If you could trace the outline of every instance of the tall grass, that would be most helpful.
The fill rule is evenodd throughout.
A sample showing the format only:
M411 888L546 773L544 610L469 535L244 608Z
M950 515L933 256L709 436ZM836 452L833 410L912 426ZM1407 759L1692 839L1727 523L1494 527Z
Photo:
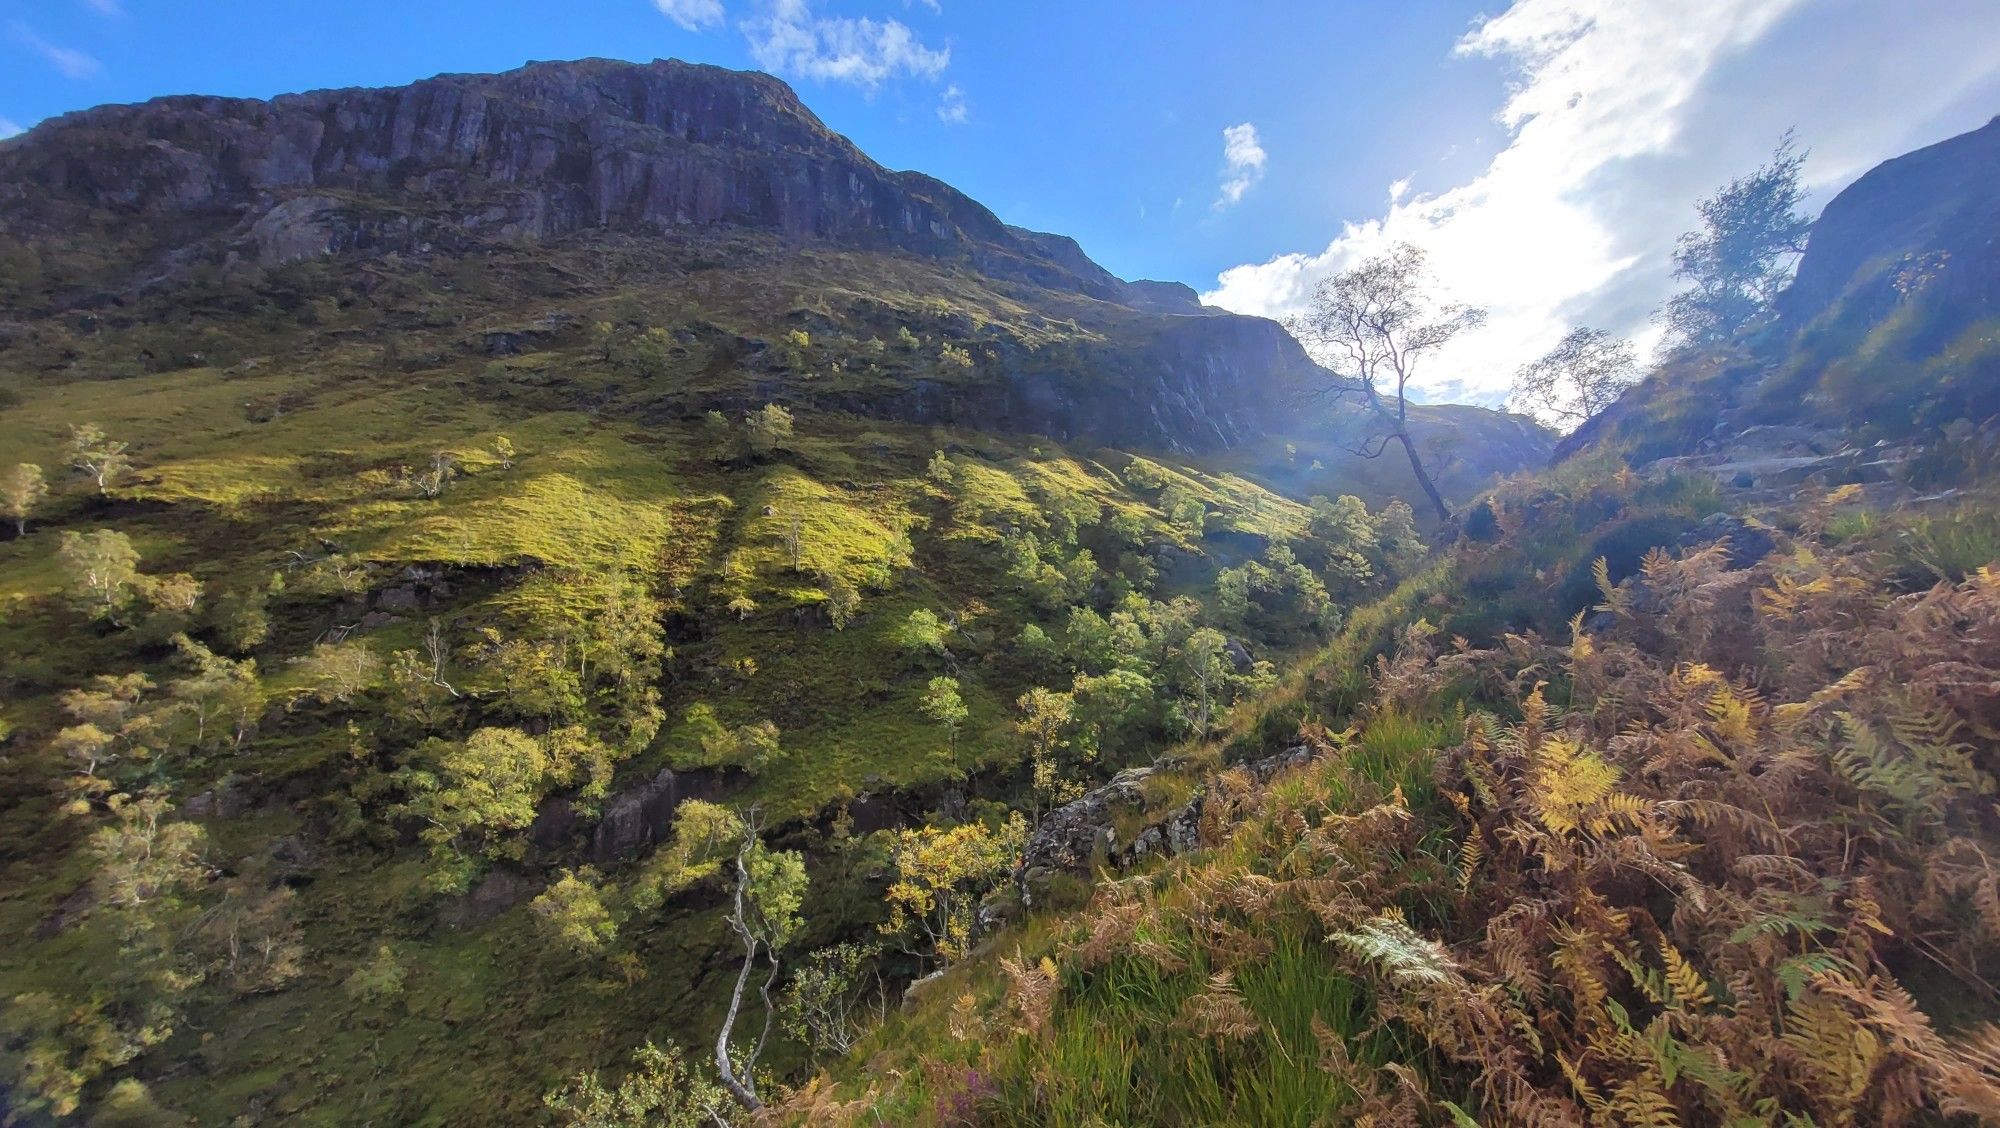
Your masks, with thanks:
M2000 515L1988 501L1964 503L1942 512L1914 517L1899 534L1895 543L1895 553L1902 564L1933 579L1960 582L1980 568L2000 563Z
M1017 1036L997 1057L994 1094L986 1103L987 1123L1025 1128L1086 1128L1097 1125L1328 1125L1346 1122L1339 1112L1354 1100L1353 1092L1319 1066L1321 1050L1313 1029L1316 1021L1349 1042L1357 1059L1373 1063L1395 1059L1401 1048L1371 1028L1373 1000L1363 983L1338 971L1312 917L1271 922L1269 956L1236 972L1236 984L1262 1029L1238 1042L1203 1038L1175 1026L1188 1000L1200 991L1214 969L1194 951L1187 970L1168 975L1143 958L1125 957L1086 977L1068 976L1059 1026L1046 1041Z

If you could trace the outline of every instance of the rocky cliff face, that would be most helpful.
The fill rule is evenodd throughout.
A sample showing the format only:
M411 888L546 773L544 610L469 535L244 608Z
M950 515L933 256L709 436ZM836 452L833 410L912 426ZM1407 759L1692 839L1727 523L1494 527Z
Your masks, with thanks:
M1842 297L1861 297L1868 306L1890 304L1914 283L1925 287L1931 300L1949 300L1989 310L2000 307L2000 194L1993 189L2000 176L2000 117L1981 128L1887 161L1868 172L1832 199L1814 224L1794 281L1779 304L1783 318L1801 326L1828 312Z
M1640 460L1695 455L1725 469L1792 458L1795 452L1769 447L1770 436L1813 431L1814 458L1879 442L1922 444L1957 419L1979 425L2000 413L2000 193L2000 117L1986 126L1882 163L1834 196L1814 223L1794 280L1777 301L1772 321L1745 334L1730 351L1678 358L1556 447L1559 459L1608 441L1626 446Z
M1121 280L1091 260L1071 238L1008 226L964 194L924 174L887 171L817 119L787 85L769 76L664 60L646 64L588 60L533 64L499 75L445 75L397 88L328 90L260 100L183 96L67 114L0 144L0 252L11 240L81 265L41 312L116 304L133 292L168 290L201 271L255 271L328 256L403 256L418 262L600 234L686 242L721 229L757 232L782 244L918 257L1007 292L1006 301L1075 331L1067 349L1000 348L981 385L914 379L826 404L859 413L1185 451L1230 447L1289 424L1297 387L1327 378L1277 324L1202 307L1193 290L1175 283Z
M265 265L350 250L407 250L474 239L545 239L589 228L648 229L724 224L774 230L788 235L975 259L985 271L1115 298L1121 283L1081 256L1051 257L1037 239L1021 238L982 206L931 177L886 171L817 119L785 84L768 76L663 60L646 65L591 61L534 64L499 75L446 75L397 88L318 91L269 100L179 97L68 114L0 146L0 181L6 230L33 243L86 224L127 231L129 248L163 254L209 239Z

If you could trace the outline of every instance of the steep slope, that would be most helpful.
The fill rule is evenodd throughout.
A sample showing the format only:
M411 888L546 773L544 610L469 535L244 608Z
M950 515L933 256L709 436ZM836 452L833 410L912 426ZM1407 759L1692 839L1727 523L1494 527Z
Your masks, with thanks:
M1058 437L1192 450L1229 447L1285 425L1295 393L1325 377L1272 322L1204 310L1185 287L1120 281L1088 259L1071 239L1009 227L962 194L924 174L886 171L824 125L779 80L666 60L643 65L593 60L534 64L500 75L446 75L394 89L321 91L267 101L183 96L62 116L0 146L0 290L32 310L43 294L55 309L102 308L206 272L239 273L326 258L462 257L525 244L551 244L613 232L685 243L717 230L766 232L782 247L822 246L923 260L943 272L976 279L1029 310L1068 322L1082 352L1049 362L1018 334L1001 346L992 375L1009 388L993 399L931 394L920 387L890 401L849 399L848 409L1044 432Z
M1994 177L2000 173L2000 116L1981 128L1882 163L1830 200L1813 226L1808 250L1780 304L1782 321L1795 328L1810 325L1843 301L1859 304L1858 314L1879 320L1903 293L1920 290L1931 303L1959 306L1958 317L1975 317L2000 305L2000 201L1993 192Z
M1986 126L1880 164L1833 198L1813 225L1794 280L1779 298L1773 319L1730 349L1681 358L1560 444L1558 458L1607 442L1625 445L1641 459L1694 453L1707 441L1763 426L1802 428L1823 432L1795 450L1754 453L1775 458L1831 453L1847 443L1928 441L1953 419L1984 427L2000 410L2000 201L1991 188L2000 171L2000 117Z
M984 913L1003 924L793 1093L776 1122L795 1125L1554 1124L2000 1123L2000 1000L1987 971L2000 957L2000 613L2000 437L1994 424L1997 125L1881 166L1830 205L1775 320L1730 345L1670 364L1566 445L1559 463L1493 488L1466 514L1460 535L1396 590L1354 612L1324 650L1233 713L1226 732L1116 777L1044 817Z
M695 67L588 62L258 102L179 98L70 116L0 145L0 474L33 462L53 490L0 532L0 933L0 1116L206 1123L531 1122L548 1088L649 1038L713 1036L738 967L723 875L688 801L720 802L761 822L760 849L801 859L799 953L877 939L898 831L930 823L1009 834L1009 811L1035 810L1210 727L1419 563L1423 550L1397 463L1346 460L1319 430L1289 437L1293 386L1326 378L1274 323L1204 310L1173 286L1112 279L1066 238L1012 230L934 180L881 170L825 129L776 81ZM1474 436L1444 478L1460 498L1537 454L1538 432L1489 411L1425 409L1439 435ZM800 1076L807 1039L784 1031L765 1063ZM886 948L873 962L886 983L914 978L921 962ZM1031 717L1064 715L1055 745L1030 744Z

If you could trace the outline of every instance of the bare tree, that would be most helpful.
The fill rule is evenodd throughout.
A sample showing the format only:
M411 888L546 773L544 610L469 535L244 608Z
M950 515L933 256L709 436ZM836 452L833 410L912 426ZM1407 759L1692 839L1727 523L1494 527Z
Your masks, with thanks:
M459 474L455 458L449 452L439 451L434 453L429 467L416 473L409 478L411 485L419 495L425 498L438 498Z
M1433 286L1422 250L1406 242L1320 282L1305 313L1287 323L1290 331L1343 380L1334 389L1335 399L1352 394L1360 399L1366 416L1363 437L1347 449L1362 458L1378 458L1393 444L1401 446L1417 481L1440 520L1449 520L1450 511L1424 463L1408 427L1408 388L1422 358L1485 320L1485 311L1461 305L1435 303L1428 292Z
M1607 408L1637 378L1638 361L1632 344L1598 329L1578 328L1569 332L1549 353L1517 370L1512 397L1516 406L1569 426L1579 424Z
M428 621L423 640L425 652L430 664L429 679L430 683L449 692L455 699L462 695L442 676L449 656L449 644L441 620L433 615Z
M744 956L725 1015L715 1040L714 1055L722 1085L747 1110L755 1112L763 1106L756 1090L755 1066L767 1042L775 1012L771 991L780 971L779 952L800 926L798 912L807 881L801 857L797 853L769 851L759 837L760 827L754 807L741 821L742 838L734 859L736 882L732 907L725 920L744 945ZM759 990L766 1014L762 1029L748 1053L733 1054L730 1042L749 979L761 955L769 970Z
M802 568L804 539L802 514L794 512L789 517L780 534L781 544L789 560L792 572L799 572Z

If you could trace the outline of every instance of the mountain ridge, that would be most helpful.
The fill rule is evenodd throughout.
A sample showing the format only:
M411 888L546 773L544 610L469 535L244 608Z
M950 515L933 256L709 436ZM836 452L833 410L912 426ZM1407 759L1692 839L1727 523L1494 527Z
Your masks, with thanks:
M871 397L840 395L842 408L931 422L964 423L1168 450L1222 450L1295 427L1302 390L1331 379L1277 323L1206 307L1181 283L1122 280L1095 263L1072 238L1007 225L980 203L924 172L890 172L822 122L786 83L767 75L663 59L644 64L592 59L533 63L501 74L446 74L398 87L344 88L246 100L186 95L64 114L0 146L0 234L39 252L47 267L47 312L120 306L145 288L170 288L205 270L247 275L344 255L373 260L486 257L503 250L633 235L685 245L719 231L763 232L798 255L815 246L935 264L924 287L949 287L940 274L959 273L1035 323L1069 325L1072 348L1059 356L1015 331L993 343L987 395L938 395L921 381ZM684 287L714 259L676 249L662 257L684 264L658 285ZM1466 486L1518 465L1512 425L1506 453L1478 464ZM1453 434L1487 426L1478 409L1452 409ZM782 277L799 269L776 253L757 268ZM944 326L969 344L978 332Z
M338 198L319 200L315 193L365 192L475 200L481 187L492 188L500 210L459 216L447 226L504 239L544 239L591 227L684 226L724 222L860 244L875 241L932 254L969 253L987 272L1051 282L1050 269L1064 271L1089 295L1119 301L1127 284L1099 266L1066 237L1009 226L972 198L924 172L889 170L821 121L787 84L767 74L659 59L647 64L590 59L532 63L499 74L447 73L399 86L328 88L261 99L182 95L66 113L0 145L16 205L44 204L27 185L82 189L119 208L200 214L247 212L259 220L227 235L248 236L261 266L367 245L337 223ZM403 231L412 247L443 220ZM463 183L456 174L474 167L489 184ZM723 154L754 153L755 162L730 162Z

